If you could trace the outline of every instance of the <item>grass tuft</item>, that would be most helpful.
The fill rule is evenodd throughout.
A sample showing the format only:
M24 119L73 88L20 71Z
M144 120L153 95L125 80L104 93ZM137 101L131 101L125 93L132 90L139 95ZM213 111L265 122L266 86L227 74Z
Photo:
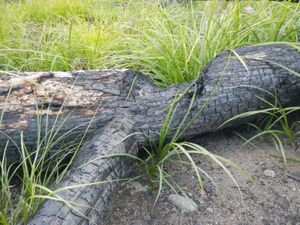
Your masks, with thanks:
M281 155L284 162L285 170L288 171L288 162L286 154L282 140L287 139L293 147L297 147L296 138L300 135L299 128L299 120L294 121L290 119L290 116L294 114L294 115L300 111L300 106L284 107L280 102L279 98L275 95L268 92L268 94L272 96L274 100L274 103L266 100L259 97L258 98L268 106L266 109L259 110L246 112L238 115L228 120L220 126L220 128L231 121L248 117L260 115L261 116L256 123L250 123L249 125L256 130L257 133L252 137L248 139L242 137L245 141L244 145L250 144L255 147L255 146L252 142L253 140L258 139L262 141L268 138L272 140L276 148ZM256 87L249 87L256 89L260 91L266 91Z
M0 16L0 70L11 71L25 71L89 69L124 67L141 71L150 76L158 85L163 86L193 80L198 76L208 62L224 49L233 49L241 46L269 42L299 42L300 16L299 4L293 4L288 2L264 1L250 1L220 2L215 0L211 1L186 1L161 5L156 1L139 1L77 0L71 1L65 0L1 1L0 6L2 12Z

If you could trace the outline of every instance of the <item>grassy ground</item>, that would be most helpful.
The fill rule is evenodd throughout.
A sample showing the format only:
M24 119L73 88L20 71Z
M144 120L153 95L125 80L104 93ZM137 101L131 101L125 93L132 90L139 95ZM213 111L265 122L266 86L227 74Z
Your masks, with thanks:
M52 0L12 1L0 0L0 7L2 12L0 16L0 70L19 70L26 71L86 69L124 67L140 70L150 76L162 86L194 79L208 62L224 49L231 49L249 44L269 42L298 42L300 26L300 5L286 2L252 1L233 2L217 1L194 1L194 4L188 3L173 3L160 5L154 1L94 0Z
M92 0L24 0L16 1L0 0L0 72L11 71L43 71L108 68L129 68L141 71L150 76L159 86L166 86L173 83L180 83L194 79L209 61L222 51L246 45L269 42L298 42L300 30L300 4L294 4L287 2L253 1L235 1L229 2L221 1L176 3L160 4L156 1ZM20 174L13 167L6 165L5 160L1 160L0 177L0 224L16 224L20 222L25 223L27 219L38 207L42 194L48 191L45 187L51 187L60 180L62 176L60 160L56 160L51 164L43 157L28 161L26 146L21 144L20 148L23 155L23 159L18 171L22 171L19 179L22 183L17 191L21 193L17 198L13 196L12 175ZM34 152L49 150L47 146L42 146ZM181 145L175 144L177 149L181 149ZM72 146L74 152L78 146ZM158 173L162 172L158 167Z

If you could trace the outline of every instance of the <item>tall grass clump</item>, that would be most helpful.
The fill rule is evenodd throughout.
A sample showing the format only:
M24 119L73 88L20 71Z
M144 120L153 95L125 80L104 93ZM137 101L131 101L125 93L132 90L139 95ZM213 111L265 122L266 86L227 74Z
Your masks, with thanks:
M5 132L0 130L0 134L9 137L7 143L0 161L0 224L9 225L20 224L26 224L28 219L39 207L42 201L48 198L49 199L65 201L54 195L59 191L51 192L51 189L58 183L59 183L71 165L82 143L93 120L87 123L74 128L63 134L58 135L60 130L64 125L70 114L62 116L56 116L53 127L48 127L48 122L43 123L44 119L48 119L47 115L43 115L43 109L37 109L37 124L36 145L28 148L24 141L26 134L20 132L20 142L18 143L11 139ZM15 149L19 152L20 158L18 162L7 162L7 156L8 146L14 145ZM70 137L72 134L72 141L67 144L63 144L63 140ZM4 112L3 111L0 120L0 127ZM78 132L78 128L84 131Z
M297 42L299 37L300 19L300 5L288 2L264 1L201 1L183 1L179 3L161 4L157 1L139 1L77 0L71 1L65 0L57 1L36 0L30 1L8 1L0 0L0 7L2 11L0 17L0 70L9 70L21 71L90 69L122 67L140 70L155 80L157 84L164 86L174 83L180 83L194 79L211 59L224 50L257 43L274 42Z
M287 2L283 3L265 1L245 2L222 2L216 1L204 2L192 2L184 5L175 4L171 4L165 7L156 7L156 13L146 18L140 18L134 26L125 26L128 31L124 32L121 40L127 48L121 49L115 56L117 63L123 66L139 70L150 76L159 84L164 86L174 83L179 83L195 79L206 64L222 51L256 43L275 42L297 42L299 37L297 36L300 28L300 17L299 4L293 5Z
M55 149L59 152L57 157L53 156L49 158L49 151L52 149L47 149L47 147L29 151L23 141L22 142L19 148L21 156L19 162L12 163L8 164L5 158L7 153L5 151L0 163L0 188L1 192L0 199L0 223L6 225L25 224L28 219L39 207L41 203L46 197L39 197L42 196L47 196L47 194L43 188L51 188L60 181L71 164L72 160L68 162L72 155L77 149L76 144L59 149Z
M34 0L32 1L1 1L0 6L5 12L0 15L0 29L2 32L0 38L0 67L4 70L20 70L25 71L89 69L107 67L107 58L111 53L112 49L111 44L117 37L116 33L117 29L114 26L116 16L120 21L123 16L126 17L126 12L122 13L113 9L111 1L82 1L78 0L70 1L64 0L60 1Z

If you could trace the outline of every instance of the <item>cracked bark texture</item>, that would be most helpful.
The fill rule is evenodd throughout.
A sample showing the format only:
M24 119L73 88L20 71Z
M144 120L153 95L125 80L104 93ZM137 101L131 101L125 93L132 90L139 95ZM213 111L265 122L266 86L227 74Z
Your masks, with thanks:
M183 133L182 138L187 139L202 133L214 131L224 122L234 116L244 112L266 108L266 104L257 97L272 101L272 96L253 87L260 88L277 95L283 105L298 104L300 95L300 78L290 71L300 72L300 54L295 49L283 44L276 44L241 48L234 51L246 62L246 68L232 51L224 51L208 64L198 79L193 82L179 85L173 85L165 89L158 88L146 77L141 74L127 70L83 71L48 73L8 74L0 76L0 105L4 112L0 130L12 138L16 143L20 142L20 130L24 131L26 145L32 148L36 147L37 119L38 117L42 126L41 133L46 137L52 127L60 127L56 134L58 138L68 131L72 130L69 136L57 142L57 146L73 139L90 124L89 134L90 138L81 148L70 170L57 187L63 187L76 184L97 182L103 180L110 180L124 177L130 166L125 158L100 158L107 154L117 153L136 153L139 145L147 145L147 140L158 141L159 133L168 111L170 105L177 94L181 95L175 106L175 117L172 123L169 137L173 136L182 120L190 104L195 90L196 97L191 112L187 118L186 125L197 114L202 106L207 105L202 112ZM61 202L46 201L28 224L91 224L100 222L103 210L116 183L112 182L106 184L70 189L61 192L60 196L66 199L90 207L80 207L79 212L69 208ZM8 160L12 162L18 159L19 151L11 144L7 153ZM0 154L2 154L7 139L6 135L0 134ZM123 138L133 132L141 132L146 136L133 136L120 143ZM245 120L237 120L226 126L232 126L245 122ZM37 107L40 116L36 117Z

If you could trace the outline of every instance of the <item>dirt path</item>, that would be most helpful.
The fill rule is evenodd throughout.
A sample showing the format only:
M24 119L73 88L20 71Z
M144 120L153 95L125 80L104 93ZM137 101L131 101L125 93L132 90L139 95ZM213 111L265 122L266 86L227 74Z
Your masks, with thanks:
M156 193L147 188L145 181L141 179L134 182L124 183L114 194L103 224L112 225L214 225L300 225L300 182L291 179L284 174L283 161L271 155L279 155L272 143L265 142L259 144L262 152L248 146L240 148L243 142L240 138L228 131L224 131L216 134L197 138L197 142L209 150L214 152L239 164L245 169L253 175L255 183L248 180L243 176L235 172L233 173L240 186L244 200L244 205L241 199L240 194L237 188L227 175L224 174L223 170L208 162L202 157L196 157L197 163L212 176L217 183L223 197L218 194L217 189L208 179L205 179L204 184L207 190L207 194L201 194L196 177L193 171L190 167L177 164L166 165L167 170L186 192L190 199L197 204L197 210L193 212L187 212L180 209L172 203L169 196L174 193L169 188L165 187L161 196L157 204L152 208L156 195ZM286 145L286 152L289 157L300 159L300 151L290 146ZM290 162L289 167L291 173L298 173L300 176L300 163ZM242 133L247 134L247 131Z

